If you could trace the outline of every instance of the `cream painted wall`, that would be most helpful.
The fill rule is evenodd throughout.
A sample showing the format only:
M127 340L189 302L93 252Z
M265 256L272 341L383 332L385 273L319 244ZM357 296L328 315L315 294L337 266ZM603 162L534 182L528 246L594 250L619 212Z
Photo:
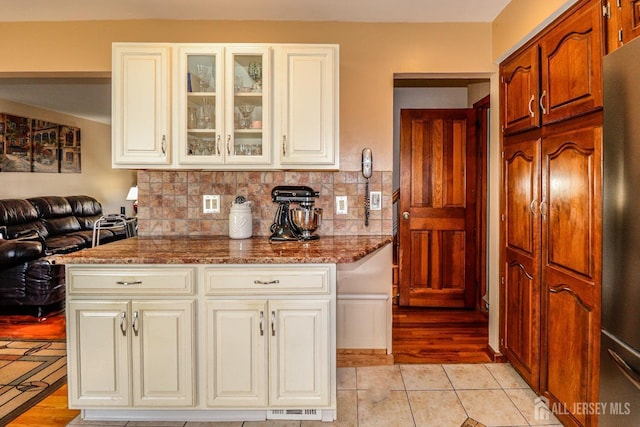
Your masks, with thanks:
M578 0L511 0L492 23L492 58L497 62L533 36L565 10Z
M82 194L92 196L101 202L105 213L120 213L120 206L125 206L128 214L132 214L132 202L124 201L128 190L136 181L136 175L133 171L112 169L110 148L111 134L111 127L103 124L0 99L0 111L26 117L40 119L81 128L81 152L82 172L78 174L0 172L0 198L22 198L49 195L57 195L61 196Z
M0 23L0 51L12 52L11 61L0 61L0 76L26 72L63 73L84 73L88 75L109 75L111 65L111 45L112 41L199 42L256 42L335 43L340 45L340 90L341 170L359 170L360 154L363 146L371 146L377 154L376 170L392 171L393 121L393 73L493 73L497 70L491 59L491 25L487 23L451 24L381 24L322 22L240 22L152 21L120 21L25 23Z

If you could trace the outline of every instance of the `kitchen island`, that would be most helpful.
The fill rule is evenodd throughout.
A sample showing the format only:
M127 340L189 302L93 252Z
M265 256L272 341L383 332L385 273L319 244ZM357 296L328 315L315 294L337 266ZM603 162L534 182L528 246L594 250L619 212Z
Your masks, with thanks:
M69 407L82 410L83 418L93 420L157 420L214 421L281 419L312 419L330 421L336 420L336 326L338 309L336 305L338 266L347 266L347 276L358 276L358 268L374 254L389 251L391 236L323 236L319 241L270 243L266 237L237 240L221 237L157 238L137 237L63 256L57 261L66 264Z

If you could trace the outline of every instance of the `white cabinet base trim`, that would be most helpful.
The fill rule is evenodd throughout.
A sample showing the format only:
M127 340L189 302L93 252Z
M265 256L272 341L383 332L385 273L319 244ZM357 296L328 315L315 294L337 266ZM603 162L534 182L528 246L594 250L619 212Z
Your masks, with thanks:
M271 419L320 420L324 422L331 422L336 420L336 411L331 409L275 410L197 410L193 409L185 410L120 410L86 409L81 411L82 420L89 421L174 421L197 422L250 421L263 421ZM308 412L308 418L299 412Z

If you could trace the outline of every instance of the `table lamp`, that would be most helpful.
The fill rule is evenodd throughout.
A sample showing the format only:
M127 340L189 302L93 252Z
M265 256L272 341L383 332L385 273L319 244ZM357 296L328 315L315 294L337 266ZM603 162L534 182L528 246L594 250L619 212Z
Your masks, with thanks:
M133 201L133 207L135 214L137 214L138 202L138 190L137 186L132 186L129 190L128 195L127 193L126 200L129 201Z

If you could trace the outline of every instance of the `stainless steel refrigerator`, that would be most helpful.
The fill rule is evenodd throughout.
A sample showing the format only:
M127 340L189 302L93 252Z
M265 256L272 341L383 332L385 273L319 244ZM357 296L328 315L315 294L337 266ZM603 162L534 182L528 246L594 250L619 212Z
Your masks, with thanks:
M602 315L599 426L640 426L640 39L636 39L606 56L603 63L604 83L604 105L603 240Z

